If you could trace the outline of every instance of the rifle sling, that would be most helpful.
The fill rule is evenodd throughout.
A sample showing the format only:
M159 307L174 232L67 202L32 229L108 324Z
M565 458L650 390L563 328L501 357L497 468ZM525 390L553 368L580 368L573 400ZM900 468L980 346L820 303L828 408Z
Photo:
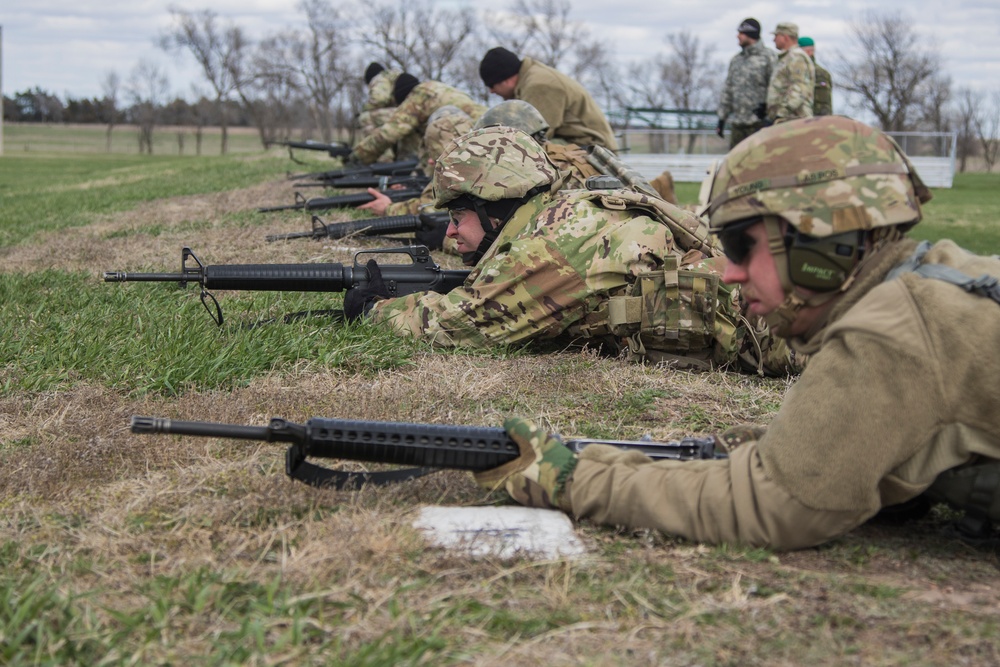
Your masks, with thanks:
M337 490L357 490L366 484L379 486L418 478L440 470L436 468L408 468L376 472L350 472L330 469L307 462L296 444L286 449L286 475L316 488L331 488Z

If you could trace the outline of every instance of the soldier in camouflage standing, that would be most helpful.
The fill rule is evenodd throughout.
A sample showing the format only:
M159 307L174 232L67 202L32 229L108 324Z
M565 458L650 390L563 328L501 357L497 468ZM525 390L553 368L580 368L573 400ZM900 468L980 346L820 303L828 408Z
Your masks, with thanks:
M536 142L522 131L502 126L491 126L466 134L451 144L435 165L436 207L448 209L453 220L446 234L456 240L465 264L474 267L464 285L446 294L430 292L389 299L380 286L378 267L373 261L367 267L372 278L367 288L350 291L345 298L344 313L351 319L367 314L405 334L424 338L439 346L489 347L558 337L561 345L576 340L618 348L626 345L632 355L701 369L745 362L745 353L760 353L751 329L718 300L730 298L718 291L718 276L695 268L713 252L702 220L663 201L628 189L566 190L561 187L569 175L559 171ZM788 372L787 358L777 359L778 372ZM758 371L758 360L748 364Z
M420 81L411 74L401 73L393 86L393 98L397 106L389 119L371 134L355 145L348 160L370 165L388 148L410 135L416 136L418 141L423 137L431 114L440 107L447 105L456 106L475 120L485 111L485 107L475 102L467 94L438 81ZM423 149L418 157L424 162L427 158Z
M779 51L778 62L770 82L767 93L767 119L769 123L779 123L798 118L804 118L813 116L813 105L815 81L815 68L811 58L798 46L798 27L795 23L786 22L779 23L774 32L774 42Z
M815 43L812 37L800 37L797 44L812 59L815 69L815 79L813 109L813 116L831 115L833 111L832 106L832 79L829 71L818 64L815 59Z
M768 86L776 64L776 53L760 42L760 24L756 19L746 18L738 28L738 42L742 50L731 59L718 110L717 134L722 138L727 124L730 130L730 148L764 126L766 117L766 102Z
M921 206L931 195L900 148L885 133L845 117L829 116L791 121L760 131L730 151L714 178L708 214L730 260L724 280L741 285L753 311L768 318L775 332L812 357L767 428L738 426L715 439L729 450L727 460L652 461L641 453L594 444L577 455L525 419L508 419L504 427L521 448L520 459L476 478L484 485L503 485L520 504L561 509L602 524L651 529L701 542L738 544L786 550L811 547L843 535L881 511L921 497L965 510L958 530L975 539L990 538L990 521L1000 520L1000 409L1000 259L971 254L950 241L916 243L905 235L921 218Z

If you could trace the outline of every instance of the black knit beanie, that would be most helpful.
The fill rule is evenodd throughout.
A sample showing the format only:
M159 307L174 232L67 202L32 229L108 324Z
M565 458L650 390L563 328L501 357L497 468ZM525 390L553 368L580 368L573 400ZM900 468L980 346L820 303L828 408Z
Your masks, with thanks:
M521 65L521 60L514 53L503 47L496 47L489 50L482 59L479 70L482 79L487 88L491 88L498 83L503 81L518 73Z
M367 67L364 73L364 80L366 85L370 83L380 72L384 71L384 66L376 62L371 62Z
M759 40L761 27L759 22L753 18L747 18L742 22L738 28L738 32L746 35L752 39Z
M419 84L419 80L413 75L403 72L397 79L394 85L393 92L393 97L398 107L406 98L412 89Z

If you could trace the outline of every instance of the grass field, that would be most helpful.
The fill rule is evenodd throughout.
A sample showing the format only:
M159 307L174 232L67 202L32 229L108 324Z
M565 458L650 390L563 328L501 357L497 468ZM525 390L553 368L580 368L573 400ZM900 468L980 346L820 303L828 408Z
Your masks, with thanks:
M294 166L280 150L215 157L8 153L0 161L0 581L0 664L382 665L946 665L995 665L1000 659L1000 561L996 552L949 538L946 511L906 525L868 524L820 548L791 553L694 545L650 531L617 530L581 523L575 529L588 548L582 559L474 558L430 546L412 524L419 507L503 504L505 497L480 491L464 472L443 472L409 483L351 492L313 489L285 478L280 445L212 439L132 435L126 425L133 414L260 425L276 414L299 422L314 416L495 426L510 414L524 415L568 436L665 439L711 433L739 423L766 424L791 382L724 373L688 373L575 351L540 354L528 349L443 353L367 324L343 325L315 316L282 323L283 313L340 306L340 295L219 292L227 322L218 328L204 311L195 286L103 283L103 270L177 271L181 246L188 245L208 264L349 261L355 249L378 247L374 240L264 242L265 234L307 229L309 218L300 212L259 215L254 207L292 201L286 172L329 168L329 159ZM1000 176L958 175L954 190L937 191L915 236L956 238L979 253L1000 253ZM679 184L681 200L693 202L698 186ZM456 258L440 256L440 264L458 269Z

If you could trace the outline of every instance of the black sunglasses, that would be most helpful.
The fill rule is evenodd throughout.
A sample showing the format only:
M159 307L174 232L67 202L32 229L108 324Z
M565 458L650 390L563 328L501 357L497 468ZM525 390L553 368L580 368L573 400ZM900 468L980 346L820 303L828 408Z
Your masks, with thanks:
M738 265L744 263L755 245L756 240L747 233L748 229L763 220L760 216L744 220L728 225L717 233L724 254L728 260Z

